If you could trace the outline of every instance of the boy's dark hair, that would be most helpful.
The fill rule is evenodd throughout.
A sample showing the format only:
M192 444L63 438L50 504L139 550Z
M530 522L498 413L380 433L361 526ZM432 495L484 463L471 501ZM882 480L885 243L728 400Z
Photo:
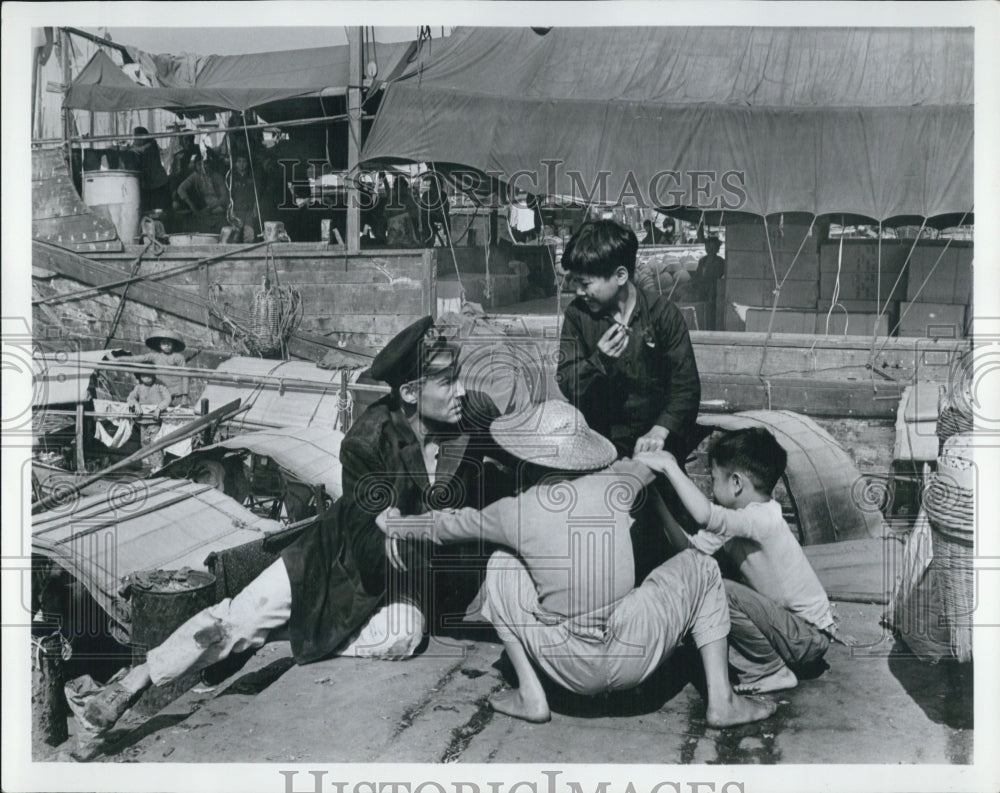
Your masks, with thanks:
M635 233L630 229L610 220L600 220L586 223L575 233L566 245L562 258L562 267L571 273L605 278L610 278L619 267L624 267L630 279L634 276L637 255L639 244Z
M760 493L770 495L785 469L787 461L787 454L770 431L761 427L753 427L724 433L713 441L709 447L708 456L710 466L713 462L721 469L738 472L745 474Z

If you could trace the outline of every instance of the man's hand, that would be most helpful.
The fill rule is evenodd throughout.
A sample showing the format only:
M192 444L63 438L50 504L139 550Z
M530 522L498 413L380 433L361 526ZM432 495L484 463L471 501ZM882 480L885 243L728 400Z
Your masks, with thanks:
M669 434L669 430L659 425L654 425L647 433L637 439L634 449L634 455L646 452L656 452L663 449L665 441Z
M637 462L639 462L645 465L655 472L666 473L669 468L678 466L676 459L670 452L661 449L656 451L638 453L632 458Z
M376 524L383 533L386 533L389 520L396 518L401 516L401 511L395 507L388 507L376 516L375 519Z
M396 537L385 536L385 551L386 557L392 567L398 571L404 571L407 569L399 549L399 541ZM377 515L375 519L376 524L383 533L386 533L389 521L393 519L402 516L400 510L394 507L390 507Z
M386 556L392 567L396 570L404 573L407 569L400 552L397 537L385 537L385 550Z
M598 350L605 355L611 358L619 358L625 350L628 344L629 333L627 328L619 323L615 322L602 336L598 342Z

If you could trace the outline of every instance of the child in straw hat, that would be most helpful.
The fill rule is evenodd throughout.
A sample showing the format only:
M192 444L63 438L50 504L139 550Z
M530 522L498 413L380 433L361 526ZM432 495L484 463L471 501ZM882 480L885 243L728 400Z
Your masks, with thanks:
M683 552L656 568L639 586L635 586L631 511L655 476L647 466L630 460L616 461L615 445L589 428L579 411L565 402L550 401L493 421L490 432L501 447L522 461L522 491L519 496L502 499L478 511L467 508L402 518L393 508L379 515L377 522L389 538L419 537L438 543L476 538L507 546L513 552L499 551L491 556L483 588L482 614L495 626L518 676L519 688L494 695L489 702L496 711L538 723L551 718L547 697L532 662L565 689L588 695L637 686L657 669L689 633L700 650L708 683L707 723L717 728L767 718L776 709L773 703L740 697L728 685L727 640L730 624L720 572L714 559L692 551Z
M158 366L185 367L187 360L183 352L186 346L182 337L178 333L161 326L153 328L145 342L151 352L121 358L118 360L139 363L148 363ZM158 378L160 383L167 388L171 395L171 407L189 406L190 377L162 374Z

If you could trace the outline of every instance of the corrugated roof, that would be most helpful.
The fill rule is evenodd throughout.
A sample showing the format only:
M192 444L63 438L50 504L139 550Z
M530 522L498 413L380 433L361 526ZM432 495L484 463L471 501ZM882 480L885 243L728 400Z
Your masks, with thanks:
M85 402L88 398L87 391L91 377L101 360L113 360L114 352L124 353L120 350L103 350L46 353L37 351L32 359L33 381L32 407L36 408L57 404Z
M164 478L118 482L106 492L81 498L71 504L33 516L32 551L53 560L79 580L127 637L130 625L128 604L118 593L124 578L131 573L146 570L191 568L205 571L204 561L211 552L242 545L282 528L278 522L257 516L212 486Z
M301 482L312 485L324 484L327 494L335 499L342 494L342 468L339 458L339 449L344 435L341 431L312 427L284 427L236 436L194 452L193 457L209 454L216 449L245 450L269 457L283 469ZM188 458L184 458L171 464L167 470L172 470L174 466L181 466Z
M201 397L208 399L210 406L219 406L238 398L251 407L232 421L230 431L239 432L295 426L334 429L340 427L340 370L319 369L314 363L299 361L278 361L244 357L234 357L220 364L215 371L229 374L276 378L266 385L256 385L248 380L246 384L234 383L209 383ZM306 381L315 388L301 391L301 381ZM351 382L355 381L360 373L359 369L350 374ZM283 390L278 380L289 381Z

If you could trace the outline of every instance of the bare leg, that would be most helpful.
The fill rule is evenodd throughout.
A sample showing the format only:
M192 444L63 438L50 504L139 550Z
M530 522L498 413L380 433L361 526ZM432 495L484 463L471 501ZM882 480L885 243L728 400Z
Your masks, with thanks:
M543 687L522 645L515 639L503 639L504 647L513 665L518 678L519 688L499 692L490 697L489 702L492 708L498 712L532 722L540 723L550 721L551 714Z
M734 693L729 683L728 673L727 640L722 638L707 643L699 648L706 676L708 702L706 716L708 724L713 727L726 727L765 719L774 713L776 706L773 702L748 698Z
M789 667L783 665L778 671L752 682L737 684L733 689L738 693L746 693L750 694L772 692L791 689L797 687L798 679L794 673Z

